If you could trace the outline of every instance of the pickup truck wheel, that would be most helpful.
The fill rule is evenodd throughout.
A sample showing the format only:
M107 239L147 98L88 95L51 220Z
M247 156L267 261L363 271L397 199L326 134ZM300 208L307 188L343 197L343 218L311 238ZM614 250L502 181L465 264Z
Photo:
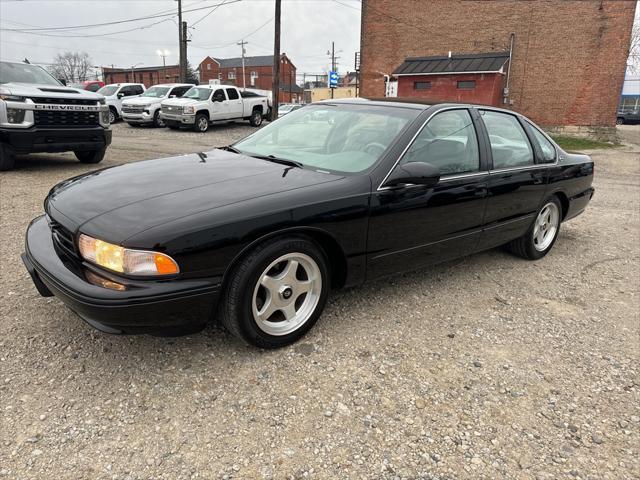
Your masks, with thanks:
M202 114L197 114L195 120L194 127L194 131L203 133L207 131L209 127L209 120L206 115Z
M118 118L118 116L117 112L114 107L113 109L112 106L109 110L109 120L110 124L111 124L115 123Z
M154 115L153 122L154 126L160 128L161 128L165 126L165 124L163 120L160 116L160 110L157 110Z
M7 146L3 144L0 144L0 171L7 171L12 169L15 165L15 159L13 154Z
M233 268L223 291L223 297L219 304L222 324L234 335L252 345L264 348L279 348L297 341L314 325L322 313L330 290L330 277L326 255L313 241L298 237L283 237L259 245Z
M74 153L78 159L81 163L90 164L94 164L98 163L102 161L105 155L106 151L106 147L97 150L89 151L75 151Z
M511 242L507 245L508 249L515 254L523 258L530 260L537 260L545 256L552 248L557 238L560 228L562 216L562 207L560 201L556 196L552 196L544 202L529 230L521 237Z
M262 113L258 110L254 110L250 118L250 125L256 127L260 126L262 124L263 118Z
M617 125L621 125L624 124L624 118L620 117L617 117L616 122Z

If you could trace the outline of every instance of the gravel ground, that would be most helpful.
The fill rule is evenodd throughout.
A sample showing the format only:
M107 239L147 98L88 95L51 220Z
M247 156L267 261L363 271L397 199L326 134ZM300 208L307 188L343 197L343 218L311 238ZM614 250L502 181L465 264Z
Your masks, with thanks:
M640 146L628 144L619 149L591 152L596 162L596 194L586 213L564 225L553 252L539 262L527 262L497 250L332 295L324 316L306 338L295 346L277 351L262 351L244 346L214 326L194 336L175 338L109 336L91 329L57 300L39 297L19 259L28 222L42 211L42 199L57 181L92 169L74 161L71 155L40 155L23 159L15 170L0 174L0 191L2 244L0 326L0 478L34 479L343 478L399 479L508 478L541 479L640 479L640 276ZM217 127L205 134L114 126L114 143L101 167L225 144L254 130L244 125ZM621 130L637 136L633 126Z

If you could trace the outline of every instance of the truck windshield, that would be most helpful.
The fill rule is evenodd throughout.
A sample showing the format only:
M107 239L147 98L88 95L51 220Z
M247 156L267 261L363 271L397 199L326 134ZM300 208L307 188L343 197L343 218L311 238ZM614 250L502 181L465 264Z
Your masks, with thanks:
M212 92L212 89L204 88L193 87L187 91L181 98L186 98L200 100L207 100L210 96Z
M97 92L98 93L105 96L111 96L115 94L118 88L118 85L108 85L99 89Z
M169 89L169 87L151 87L142 94L141 97L148 97L159 98L163 97L168 93Z
M295 110L264 127L248 137L233 145L233 148L244 154L260 158L267 157L294 161L311 168L341 172L360 172L371 168L382 156L408 123L416 119L422 110L384 106L319 103Z
M22 83L42 84L60 86L60 83L42 68L34 65L20 63L4 62L0 62L0 84L13 82Z

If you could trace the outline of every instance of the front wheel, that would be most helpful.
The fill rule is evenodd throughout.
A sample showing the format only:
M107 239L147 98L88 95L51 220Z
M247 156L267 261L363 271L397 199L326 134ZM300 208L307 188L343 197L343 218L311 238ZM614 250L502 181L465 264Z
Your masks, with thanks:
M250 124L251 126L258 127L262 124L263 118L261 111L257 110L254 110L250 118Z
M526 233L521 237L509 243L507 248L520 257L530 260L536 260L545 256L552 248L557 238L560 228L562 216L562 207L559 200L556 196L552 196L544 202L543 206L539 211L534 222Z
M13 153L9 148L9 147L4 144L0 144L0 171L7 171L13 169L15 165L15 159Z
M114 108L110 108L109 111L109 122L110 124L114 124L118 119L118 115L116 109Z
M199 114L197 115L196 116L194 126L194 130L197 132L203 133L207 131L209 127L209 120L207 116L203 114Z
M617 117L616 122L617 125L621 125L624 124L624 118L620 117Z
M220 306L222 324L234 335L255 346L263 348L279 348L297 341L316 323L324 308L330 288L330 277L325 254L312 242L304 238L292 237L277 239L258 246L234 268L225 287Z
M163 120L160 116L160 110L156 110L153 120L153 125L158 128L161 128L165 126L165 124Z
M77 158L81 163L90 164L94 164L98 163L102 161L105 155L106 151L106 147L97 150L89 151L75 151L74 153Z

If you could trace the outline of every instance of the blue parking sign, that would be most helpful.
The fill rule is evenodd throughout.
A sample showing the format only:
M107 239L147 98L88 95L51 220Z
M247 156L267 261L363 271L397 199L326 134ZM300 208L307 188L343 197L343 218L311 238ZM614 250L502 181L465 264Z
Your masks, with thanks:
M336 88L338 85L338 73L334 71L330 71L332 72L329 72L329 87L332 88Z

